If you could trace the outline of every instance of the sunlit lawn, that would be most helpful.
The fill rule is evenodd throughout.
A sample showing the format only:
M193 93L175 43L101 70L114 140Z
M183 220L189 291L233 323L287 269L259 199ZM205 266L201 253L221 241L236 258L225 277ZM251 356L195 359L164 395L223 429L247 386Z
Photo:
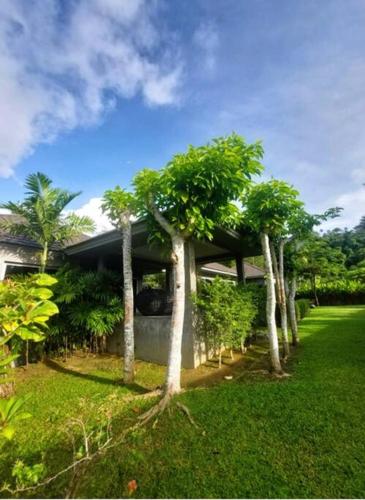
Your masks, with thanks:
M127 495L126 484L134 478L138 485L135 496L150 497L365 497L365 307L337 307L316 309L302 323L300 329L302 341L286 368L292 377L277 381L258 370L251 370L240 364L232 372L235 378L204 388L190 389L179 397L189 408L200 429L193 427L187 418L175 408L160 419L157 424L131 436L126 443L110 451L90 465L81 479L75 494L80 497L118 497ZM114 358L80 360L76 359L51 366L33 365L26 374L19 370L17 394L29 394L27 409L35 416L20 426L14 444L2 446L1 474L6 481L13 462L19 455L28 463L40 462L43 454L48 470L53 472L69 463L71 450L68 436L62 431L68 419L74 415L96 420L100 405L117 402L117 417L114 424L115 434L134 422L138 413L152 402L135 403L123 402L126 397L158 386L163 380L164 368L141 362L138 367L136 385L127 389L120 382L120 362ZM32 496L64 497L70 477L65 476ZM201 374L203 379L209 373L206 368Z

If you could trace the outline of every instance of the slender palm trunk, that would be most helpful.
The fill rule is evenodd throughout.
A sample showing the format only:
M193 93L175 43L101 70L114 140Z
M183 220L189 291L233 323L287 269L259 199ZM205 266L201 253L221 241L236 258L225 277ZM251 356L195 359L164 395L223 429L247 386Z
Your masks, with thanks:
M272 368L276 373L282 373L279 354L279 348L275 318L275 308L276 304L275 293L275 286L269 242L269 236L265 233L261 233L261 243L265 262L266 280L267 294L266 313L270 347L270 353Z
M167 396L177 393L181 390L180 380L181 362L181 353L183 330L185 307L185 274L184 251L184 239L177 234L172 237L172 249L174 280L173 307L171 321L170 341L169 350L167 374L165 392Z
M122 228L123 246L123 267L124 289L124 382L128 384L134 382L134 307L133 282L131 248L131 224L129 214Z
M290 352L288 333L287 308L286 302L285 285L284 257L284 252L285 240L280 240L279 245L279 285L281 300L279 305L280 309L281 321L281 325L283 341L284 352L285 356L289 356Z
M46 241L43 246L43 248L40 259L40 264L39 271L40 273L44 273L45 272L48 259L48 244Z
M299 343L297 320L295 308L296 284L296 278L294 274L289 281L286 281L287 284L286 289L287 289L288 307L292 337L292 345L295 346Z

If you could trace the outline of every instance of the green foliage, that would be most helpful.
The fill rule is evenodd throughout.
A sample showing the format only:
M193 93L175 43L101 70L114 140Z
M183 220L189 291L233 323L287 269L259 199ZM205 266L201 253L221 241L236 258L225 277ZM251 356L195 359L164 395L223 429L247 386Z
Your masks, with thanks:
M217 276L212 282L201 281L198 292L194 298L198 314L197 329L200 336L207 342L208 348L216 352L220 350L223 346L230 349L239 348L244 340L251 332L252 325L257 311L252 299L251 293L245 290L244 286L237 286Z
M241 136L234 134L227 137L215 139L209 144L199 147L190 146L186 153L176 154L164 169L158 172L146 169L138 173L134 180L137 197L139 201L139 214L151 218L152 204L156 207L175 230L186 237L193 235L198 238L212 238L212 232L215 224L232 224L237 221L238 209L232 202L238 199L241 194L248 186L253 175L260 174L263 168L259 161L264 153L260 143L248 145ZM152 219L152 226L157 237L164 238L161 230Z
M267 324L266 315L266 299L267 295L266 286L254 283L247 283L245 286L245 290L247 290L251 295L253 303L257 311L253 323L253 328L256 329L262 328L266 328Z
M133 194L126 191L119 186L117 186L112 190L106 190L103 196L102 209L107 215L110 220L117 228L121 228L126 222L125 217L129 218L137 209L137 203Z
M31 340L37 342L44 340L48 321L50 317L58 313L58 308L50 299L54 293L46 287L54 285L57 281L57 279L45 274L36 274L14 280L5 280L0 283L0 326L1 330L0 345L5 345L15 334L23 340Z
M112 333L116 324L123 319L122 290L121 279L118 274L107 270L98 272L94 271L85 271L80 268L72 267L67 265L56 272L57 282L54 288L55 300L60 309L60 315L49 325L52 337L48 343L48 348L53 350L63 344L63 336L67 336L72 341L79 345L93 337L98 337Z
M16 488L24 488L38 484L45 474L46 470L45 465L42 463L31 465L25 465L23 461L17 460L13 467L12 472L12 476L16 479Z
M311 301L308 299L302 298L304 299L297 299L295 302L297 320L301 320L309 314L310 310Z
M361 264L365 259L365 231L361 229L355 229L351 230L345 229L337 229L339 228L326 232L323 236L324 241L326 241L331 248L337 249L342 252L345 256L344 264L347 269L355 271L357 267L363 265Z
M3 280L0 284L0 383L7 384L12 380L9 376L9 364L17 358L19 354L9 354L9 343L15 337L36 342L44 340L46 334L47 324L50 317L58 313L58 308L50 299L54 293L46 287L56 284L57 280L45 274L37 274L15 280ZM0 400L0 434L8 440L12 439L15 431L13 424L17 421L31 417L28 413L21 411L25 400L12 398Z
M26 400L26 398L15 398L14 396L7 399L0 399L0 434L8 440L12 439L15 433L15 429L14 424L19 421L31 418L31 414L23 411L23 407Z
M321 305L340 305L365 304L365 283L358 280L346 279L337 278L337 279L326 280L322 279L317 280L316 291ZM312 289L308 282L302 282L298 290L298 297L306 297L313 299Z
M57 242L61 244L84 232L92 232L95 226L92 220L87 216L80 217L73 213L66 216L64 214L64 210L71 201L80 194L80 192L74 193L58 188L53 188L51 180L45 175L38 172L27 177L25 184L27 190L24 201L16 203L12 202L2 203L1 208L9 209L11 213L18 216L18 220L5 220L1 225L2 229L11 234L25 236L38 242L46 252L49 248L51 244ZM42 271L47 263L47 256L43 255L41 262Z
M273 179L269 181L255 185L241 198L244 205L243 217L244 223L258 233L264 232L268 234L272 237L284 237L290 235L290 222L296 212L302 208L303 204L297 197L299 193L292 187L283 181Z
M301 276L311 279L315 279L316 277L331 278L338 276L345 271L344 263L345 257L340 249L331 247L324 238L323 238L313 233L310 237L306 239L297 252L297 267Z

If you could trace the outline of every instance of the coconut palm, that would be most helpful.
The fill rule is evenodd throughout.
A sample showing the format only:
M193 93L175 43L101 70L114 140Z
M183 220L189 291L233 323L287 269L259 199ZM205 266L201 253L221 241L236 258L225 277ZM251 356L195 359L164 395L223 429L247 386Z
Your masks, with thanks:
M47 266L49 250L52 244L56 242L62 244L71 239L78 236L84 232L92 232L95 226L93 220L86 216L80 217L73 213L64 216L64 210L70 202L78 196L80 192L74 193L52 186L52 180L43 173L38 172L27 176L25 183L26 192L24 201L15 203L11 202L0 204L0 207L8 210L14 215L19 216L11 220L7 220L1 223L2 229L15 236L24 236L38 242L42 249L39 268L40 272L44 272Z

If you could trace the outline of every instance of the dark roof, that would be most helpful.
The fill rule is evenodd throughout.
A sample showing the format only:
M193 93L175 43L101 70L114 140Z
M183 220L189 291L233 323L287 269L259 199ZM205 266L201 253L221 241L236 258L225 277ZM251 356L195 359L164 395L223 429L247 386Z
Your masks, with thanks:
M237 273L235 267L229 267L217 262L205 264L200 268L209 272L216 273L214 272L230 275L236 277ZM245 277L249 279L260 278L264 278L264 270L255 265L244 262Z
M36 248L41 248L41 246L35 241L25 236L20 236L22 235L15 236L8 233L1 228L1 221L21 222L23 220L20 216L13 214L0 214L0 242L19 245L24 246ZM52 250L60 250L65 247L79 243L91 237L83 234L79 236L71 239L66 244L62 246L58 243L54 243L51 247Z

